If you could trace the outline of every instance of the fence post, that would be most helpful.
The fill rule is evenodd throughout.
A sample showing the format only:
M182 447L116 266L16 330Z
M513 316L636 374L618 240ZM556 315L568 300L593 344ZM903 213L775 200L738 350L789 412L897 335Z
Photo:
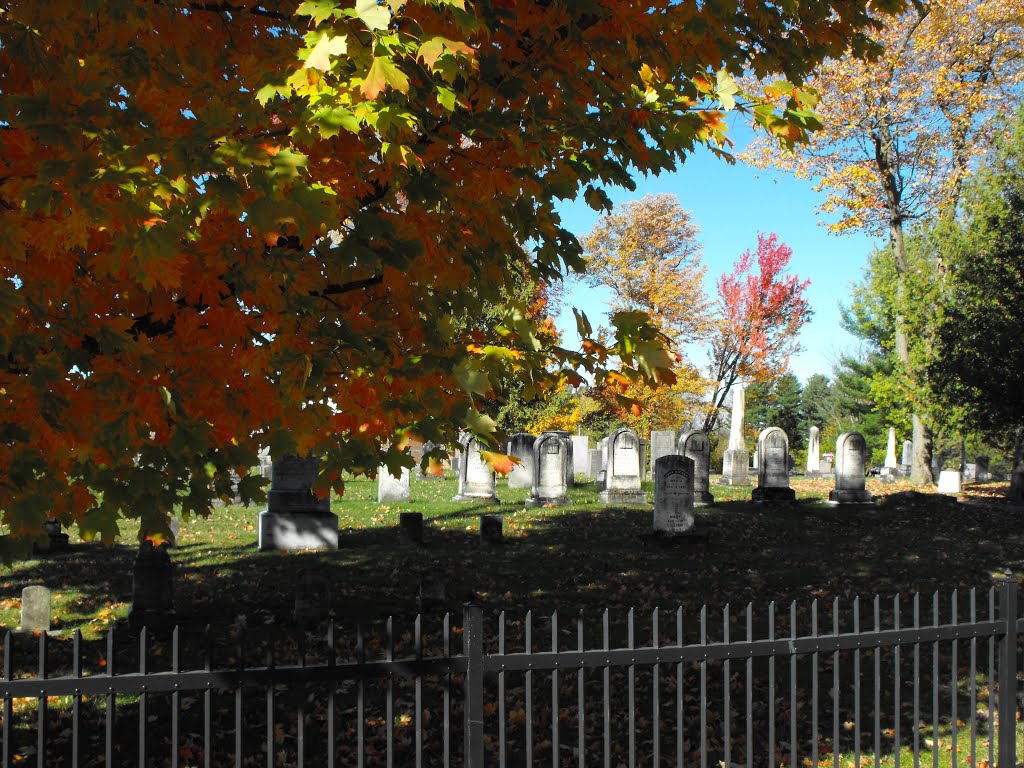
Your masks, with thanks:
M483 618L481 606L474 602L469 602L464 605L463 636L463 650L467 663L464 685L464 714L465 734L464 743L464 768L484 768L483 719Z
M1014 768L1016 764L1015 746L1016 736L1017 647L1018 591L1018 581L1008 573L1004 578L999 580L1000 590L1000 620L1005 623L1005 635L1001 638L999 648L998 681L999 687L997 707L999 722L998 747L998 768Z

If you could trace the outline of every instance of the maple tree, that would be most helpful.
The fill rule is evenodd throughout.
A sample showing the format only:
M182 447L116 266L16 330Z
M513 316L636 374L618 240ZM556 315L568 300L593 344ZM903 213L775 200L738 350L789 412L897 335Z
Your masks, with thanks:
M737 108L785 142L799 141L813 124L804 91L792 85L781 110L743 94L733 78L743 72L780 72L797 84L817 62L848 47L865 54L880 13L900 9L900 1L839 0L798 9L765 2L743 6L614 0L566 4L506 0L406 2L304 0L43 3L9 0L0 15L4 96L0 112L0 495L4 558L24 551L48 516L110 542L120 516L142 518L143 531L164 532L172 509L204 515L238 470L242 499L259 498L261 481L246 474L260 447L325 457L318 490L343 490L340 473L408 462L398 448L403 434L449 444L460 427L486 435L494 425L474 404L492 390L491 376L512 364L529 389L558 387L587 370L600 381L612 359L628 380L667 378L664 339L639 313L621 313L611 344L573 350L541 344L523 307L510 304L491 336L456 322L479 313L520 270L541 281L584 266L578 241L561 226L554 201L582 193L595 208L608 207L602 186L675 167L698 146L728 152L723 109Z
M821 67L810 83L822 100L816 107L824 127L806 146L790 153L779 153L765 141L758 142L744 154L757 165L777 165L818 180L816 188L827 196L820 210L839 217L828 225L836 232L855 230L888 235L897 268L895 353L901 364L904 394L910 398L921 383L921 367L912 361L911 346L918 338L908 332L906 315L910 301L904 283L911 271L904 233L908 223L927 218L954 217L964 182L976 157L988 150L995 127L1018 104L1024 69L1019 53L1024 45L1024 4L1017 0L941 0L912 6L878 35L884 53L872 60L838 56ZM930 443L921 408L912 415L914 442L912 481L916 484L930 484ZM932 254L936 269L942 267L938 254Z
M742 379L749 383L762 383L774 381L786 373L790 356L799 349L797 333L810 319L812 312L803 294L810 283L786 272L793 250L780 241L775 233L759 233L756 252L745 251L734 264L732 272L721 276L717 284L719 318L710 335L708 378L713 388L703 427L706 433L713 434L719 423L721 411L733 386Z
M610 305L616 311L646 310L658 327L678 343L692 338L708 328L708 302L704 296L703 282L706 269L701 263L702 248L697 239L699 229L690 212L683 208L675 195L663 193L624 203L600 219L593 229L583 238L584 255L587 261L586 279L591 285L607 287L613 295Z

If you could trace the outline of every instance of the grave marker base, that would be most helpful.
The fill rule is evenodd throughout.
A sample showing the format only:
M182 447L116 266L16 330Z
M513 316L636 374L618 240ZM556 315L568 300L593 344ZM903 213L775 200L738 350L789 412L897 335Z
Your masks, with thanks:
M338 550L338 517L332 513L304 513L294 512L282 514L266 511L259 513L258 524L258 549L265 550L292 551L305 549L324 550Z
M854 504L871 505L875 504L873 495L868 490L838 489L833 489L829 495L828 503L835 504Z
M559 506L571 504L571 500L565 495L557 497L528 497L525 502L526 507L542 507L550 505Z
M601 504L616 506L644 506L648 505L646 494L642 492L627 491L619 490L604 490L599 495L599 500Z
M452 498L452 501L460 501L481 502L489 504L500 504L499 499L494 495L484 495L458 494Z
M792 488L784 487L756 487L751 494L751 499L753 502L770 503L779 503L796 502L795 492Z

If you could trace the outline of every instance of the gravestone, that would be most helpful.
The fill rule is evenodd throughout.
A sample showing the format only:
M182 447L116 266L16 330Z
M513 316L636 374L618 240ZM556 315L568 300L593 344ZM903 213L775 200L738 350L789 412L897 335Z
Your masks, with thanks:
M627 428L621 428L612 432L608 439L608 460L605 481L605 489L599 495L600 502L604 504L617 505L646 505L646 497L641 488L641 459L640 442L635 432Z
M694 526L694 463L692 459L678 454L671 454L658 458L654 463L654 507L653 528L655 534L669 536L684 534Z
M860 504L873 503L872 494L865 489L865 470L867 459L867 448L865 438L857 432L845 432L837 438L836 449L835 487L830 493L829 501L838 504Z
M692 459L694 466L693 470L694 506L700 506L710 505L714 503L714 498L709 491L710 459L710 441L707 435L700 431L693 430L685 433L680 436L677 447L677 454Z
M1010 486L1008 498L1014 501L1024 501L1024 454L1020 454L1016 459L1010 474Z
M415 475L417 479L432 480L440 480L444 479L444 459L428 459L427 467L423 469L422 462L423 457L431 452L438 450L441 446L430 441L422 443L417 460L416 471ZM412 455L416 456L415 451Z
M484 514L480 516L480 539L483 544L492 545L499 545L503 543L503 516L499 514Z
M639 440L640 464L640 473L641 481L645 481L647 477L648 458L650 449L649 441L641 438Z
M821 474L820 439L820 429L816 426L812 426L809 431L808 450L807 454L806 473L809 476L815 476Z
M574 487L575 483L574 474L574 458L571 432L563 430L546 430L545 434L550 432L559 436L565 444L565 449L568 459L565 465L564 470L565 483L567 487Z
M987 456L977 456L975 464L976 468L976 478L977 482L984 483L990 482L991 478L990 467L990 458Z
M964 467L962 478L962 482L975 482L977 470L976 464L970 463L966 463Z
M568 442L560 434L553 432L545 432L534 442L533 453L533 466L534 472L530 496L526 499L525 506L534 507L552 505L561 505L570 503L566 493L566 464L569 460L567 453Z
M323 574L307 570L300 573L294 599L293 618L296 624L303 627L318 623L327 617L331 610L331 599L330 582Z
M273 463L271 486L267 494L267 509L260 513L258 523L258 545L260 550L294 551L303 549L334 550L338 549L338 518L330 510L330 497L318 498L312 491L319 469L320 459L316 457L300 457L292 455L282 457Z
M172 539L167 544L172 548L178 545L180 533L180 518L176 515L171 515L168 524Z
M387 466L382 465L378 471L378 488L377 499L378 503L391 502L408 502L410 498L410 470L406 467L401 467L399 477L393 476Z
M770 503L795 501L795 492L789 486L789 463L788 440L783 430L777 427L768 427L760 433L757 446L758 462L758 487L753 490L751 496L752 501Z
M653 471L658 458L668 455L672 455L676 453L676 435L674 430L652 430L650 442L650 464L653 477Z
M833 466L832 459L827 457L821 459L819 463L819 475L829 475L833 473Z
M607 481L608 453L608 445L609 437L607 436L601 440L599 447L600 457L600 468L596 478L595 486L597 490L601 491L605 490Z
M589 438L584 435L575 435L571 437L572 445L573 469L574 474L583 476L589 479L593 479L590 473L590 457Z
M602 452L600 448L594 448L589 450L589 477L596 482L601 474L602 468L601 460L602 456Z
M899 474L904 477L908 477L911 473L912 465L912 442L909 440L905 440L902 445L901 456L899 470Z
M509 488L532 488L533 476L533 447L537 437L531 434L523 432L514 435L509 439L508 454L520 459L521 463L515 466L508 475L507 484Z
M419 545L423 545L423 517L422 513L416 512L401 512L399 516L399 538L402 543Z
M961 492L961 473L956 470L942 470L939 475L937 490L938 493L957 494Z
M745 415L745 386L741 383L734 386L733 393L732 413L730 425L730 436L728 447L723 456L723 463L721 484L732 486L745 486L750 484L749 473L750 455L746 449L743 437L743 430Z
M258 457L260 472L262 478L271 479L272 475L272 462L269 450L268 448L263 448L258 451Z
M20 630L24 632L49 631L51 627L51 592L46 586L35 585L23 588L21 598L21 613Z
M461 459L459 463L459 482L457 495L453 497L453 501L473 501L497 504L498 500L495 494L495 472L487 462L481 457L478 441L472 435L466 435L460 440L461 452Z
M888 435L885 461L880 474L879 479L885 482L894 482L899 472L899 467L896 456L896 429L890 426Z
M417 605L419 612L424 612L428 609L442 605L447 597L447 584L448 580L446 574L440 571L434 571L422 574L419 585Z
M173 567L169 554L169 548L165 545L154 547L152 541L146 539L140 545L133 569L132 594L132 605L128 615L128 623L131 632L136 633L143 626L154 628L169 628L177 621L174 610Z

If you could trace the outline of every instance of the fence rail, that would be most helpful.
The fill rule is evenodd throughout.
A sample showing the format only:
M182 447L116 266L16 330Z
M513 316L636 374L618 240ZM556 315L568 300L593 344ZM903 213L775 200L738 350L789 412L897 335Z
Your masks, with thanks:
M431 634L417 617L411 631L398 635L390 618L379 632L360 627L345 635L332 622L324 636L239 629L223 643L211 633L175 628L169 637L122 638L108 632L104 643L7 633L3 645L1 765L171 765L424 765L477 767L519 765L750 766L839 764L844 751L857 768L866 754L877 767L885 754L919 763L925 751L937 767L942 748L950 752L949 764L978 766L979 752L992 766L1016 766L1020 618L1017 582L1007 579L987 591L987 617L981 618L976 591L931 597L930 616L922 620L921 597L855 600L844 610L837 599L826 612L817 601L778 612L774 603L756 616L752 605L737 613L726 605L718 622L705 608L689 621L682 611L628 612L624 625L605 612L590 626L584 616L511 619L503 613L488 621L481 606L468 604L458 628L447 614ZM452 648L461 633L461 652Z

